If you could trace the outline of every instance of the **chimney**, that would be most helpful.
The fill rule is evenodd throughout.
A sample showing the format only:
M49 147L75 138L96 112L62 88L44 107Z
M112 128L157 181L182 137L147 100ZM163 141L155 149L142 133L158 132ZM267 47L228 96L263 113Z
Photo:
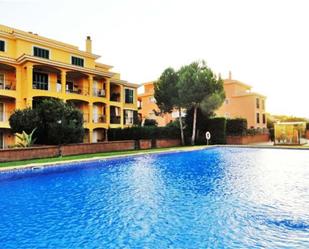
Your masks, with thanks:
M229 71L229 78L227 79L232 80L232 73L233 72Z
M91 53L92 53L92 41L90 36L87 36L86 43L86 52Z

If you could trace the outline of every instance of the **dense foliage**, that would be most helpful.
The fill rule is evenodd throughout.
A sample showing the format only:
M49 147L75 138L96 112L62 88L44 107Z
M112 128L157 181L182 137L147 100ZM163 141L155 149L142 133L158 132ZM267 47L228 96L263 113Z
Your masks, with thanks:
M179 71L179 81L178 86L179 94L181 102L187 109L192 108L193 110L192 134L191 139L191 144L194 145L195 143L197 127L197 111L199 108L208 114L220 107L223 102L225 98L225 94L223 86L223 81L214 74L204 61L199 62L194 62L189 65L183 66Z
M158 124L156 120L154 119L145 119L144 124L144 126L158 126Z
M226 131L227 135L246 135L247 131L247 120L242 118L236 118L234 119L227 119L226 127Z
M11 128L13 133L22 133L23 131L29 134L36 128L39 127L40 123L40 118L37 111L30 108L28 108L21 110L17 110L10 116L9 121Z
M135 127L120 129L122 128L109 129L108 132L108 141L129 140L147 139L166 138L179 138L180 136L180 130L176 129L172 127L164 127L145 126L141 127Z
M160 109L160 113L171 113L174 109L178 110L179 115L178 116L179 125L181 140L184 146L184 133L182 123L183 125L182 116L182 109L184 105L179 95L179 73L172 68L168 68L164 70L157 82L155 84L155 89L154 96L156 100L156 103Z
M203 127L203 128L197 130L197 134L196 143L199 144L205 144L207 143L205 135L208 130L211 134L210 144L225 144L226 142L226 119L224 118L219 117L217 118L213 118L207 119Z
M84 134L83 121L83 115L79 110L68 104L58 99L50 98L44 98L36 102L33 109L16 110L9 120L12 128L13 132L22 133L23 131L30 133L35 127L37 129L34 134L37 144L61 144L82 142Z

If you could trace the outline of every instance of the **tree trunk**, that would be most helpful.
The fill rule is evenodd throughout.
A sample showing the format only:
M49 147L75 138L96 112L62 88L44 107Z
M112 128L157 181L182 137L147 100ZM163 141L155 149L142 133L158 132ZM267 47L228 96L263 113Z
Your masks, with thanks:
M197 112L197 105L194 106L194 110L193 125L192 136L191 141L191 145L195 145L196 130L196 126Z
M185 145L184 136L183 132L183 128L182 117L181 109L179 106L179 121L180 125L181 137L181 141L182 145Z

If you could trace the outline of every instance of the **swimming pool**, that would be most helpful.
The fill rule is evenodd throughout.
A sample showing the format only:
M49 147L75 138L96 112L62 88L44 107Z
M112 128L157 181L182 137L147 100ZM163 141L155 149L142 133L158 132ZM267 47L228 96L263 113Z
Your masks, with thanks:
M40 170L0 174L0 249L13 248L309 248L309 156L307 151L233 148L215 148L205 150L140 156L76 164L72 167L52 167Z

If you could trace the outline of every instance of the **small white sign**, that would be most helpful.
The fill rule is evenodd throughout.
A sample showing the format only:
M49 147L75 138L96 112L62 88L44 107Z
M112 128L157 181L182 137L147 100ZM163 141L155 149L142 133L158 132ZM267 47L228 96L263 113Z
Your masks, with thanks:
M207 141L207 145L209 145L209 141L211 137L211 134L208 130L205 134L206 139Z
M210 140L211 138L211 134L208 130L205 134L207 140Z

